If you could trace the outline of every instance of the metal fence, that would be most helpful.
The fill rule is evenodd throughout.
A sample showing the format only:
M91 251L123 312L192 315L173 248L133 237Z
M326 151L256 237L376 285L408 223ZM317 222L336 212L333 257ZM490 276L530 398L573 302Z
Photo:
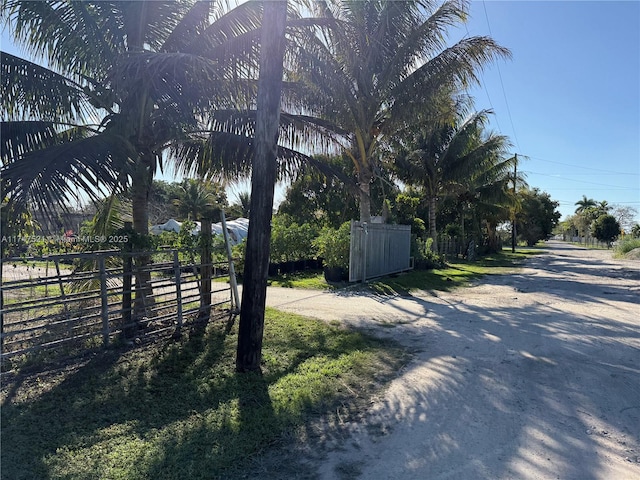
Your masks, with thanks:
M410 254L411 238L411 227L407 225L369 224L355 221L351 222L350 244L349 281L365 281L369 279L412 269Z
M181 261L181 253L174 249L140 253L108 251L24 258L6 258L1 260L2 282L0 293L0 324L2 348L2 360L43 350L60 349L74 350L108 344L116 338L138 338L152 333L179 332L186 319L208 316L211 308L238 305L228 282L211 281L223 277L228 277L228 263L192 263Z
M602 242L593 237L587 236L580 237L578 236L574 236L565 240L582 245L586 247L606 248L610 248L612 246L606 242Z
M472 237L468 237L464 238L460 236L452 237L443 235L438 237L438 253L443 256L445 260L463 258L471 260L475 258L477 246L476 243Z

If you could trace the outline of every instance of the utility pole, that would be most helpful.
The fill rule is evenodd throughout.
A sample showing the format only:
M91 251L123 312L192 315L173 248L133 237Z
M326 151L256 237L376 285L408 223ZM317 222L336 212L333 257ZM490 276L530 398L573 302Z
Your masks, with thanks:
M516 241L516 194L517 172L517 152L514 157L514 166L513 189L513 194L514 204L512 212L512 253L515 253Z

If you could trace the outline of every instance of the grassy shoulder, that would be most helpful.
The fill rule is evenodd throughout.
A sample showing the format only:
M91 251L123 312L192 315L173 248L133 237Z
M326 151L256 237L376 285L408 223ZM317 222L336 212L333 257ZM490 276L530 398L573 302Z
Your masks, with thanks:
M638 258L640 254L638 254L637 249L640 249L640 238L635 238L627 237L617 242L619 243L615 246L614 258L625 258L629 255L631 255L631 258Z
M419 290L428 290L449 291L454 288L466 285L471 281L486 275L499 274L505 274L513 271L529 256L542 253L544 249L532 247L526 249L520 248L514 254L509 250L504 250L500 253L486 256L471 262L460 260L449 262L445 268L429 270L414 270L395 276L386 277L370 282L368 287L379 293L401 294Z
M417 290L434 290L447 291L455 287L465 285L470 281L484 275L508 273L519 266L527 257L544 252L544 247L518 248L515 253L506 249L499 253L480 258L472 262L461 260L447 262L446 268L430 270L413 270L401 274L385 277L371 281L365 287L355 284L356 288L370 288L379 293L405 293ZM337 284L330 284L326 282L322 273L315 271L289 274L268 279L271 286L295 288L318 289L340 289L348 285L347 283Z
M126 479L243 478L250 459L278 444L285 435L320 415L332 415L339 408L365 401L381 381L390 376L407 360L403 349L363 334L295 315L267 310L263 355L263 375L235 373L236 326L228 332L223 322L210 324L206 331L169 344L161 342L125 352L112 351L97 355L81 365L51 374L18 379L3 385L2 424L3 429L2 478L12 479L53 478L82 479Z

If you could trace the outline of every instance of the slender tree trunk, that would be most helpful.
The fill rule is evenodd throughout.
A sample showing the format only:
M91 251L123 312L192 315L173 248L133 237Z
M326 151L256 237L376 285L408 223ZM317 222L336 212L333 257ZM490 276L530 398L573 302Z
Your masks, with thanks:
M148 210L150 193L153 175L153 156L146 153L136 166L136 171L132 181L131 189L132 191L132 205L133 227L135 232L141 235L147 235L149 232L148 226L149 222L149 214Z
M432 245L432 249L436 254L438 251L437 239L436 218L436 198L434 194L429 197L429 228L430 236L433 241Z
M133 228L136 233L145 236L149 234L149 198L152 184L155 156L152 152L147 151L142 154L132 181L132 206ZM150 256L144 255L135 257L135 276L136 282L134 308L134 317L136 321L146 316L147 310L152 301L151 274L149 267L151 260ZM134 245L132 250L139 250L141 245Z
M497 230L497 224L491 221L485 220L487 230L488 240L488 248L491 253L495 253L498 251Z
M262 25L259 80L258 88L256 134L255 143L255 154L252 167L252 180L251 205L245 262L244 281L237 347L236 368L240 372L260 370L266 296L273 201L276 176L276 161L285 40L287 1L265 1Z
M370 187L373 176L369 170L365 167L358 172L359 194L359 200L360 222L364 222L371 223L371 206Z

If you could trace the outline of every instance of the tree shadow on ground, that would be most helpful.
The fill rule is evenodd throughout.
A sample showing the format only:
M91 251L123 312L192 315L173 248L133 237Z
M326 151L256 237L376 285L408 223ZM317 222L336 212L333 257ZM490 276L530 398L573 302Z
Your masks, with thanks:
M329 339L326 333L314 331L304 337L293 329L290 333L280 332L279 341L270 341L271 352L264 374L236 374L234 370L235 335L230 334L223 322L211 322L206 329L198 325L177 342L160 342L130 351L109 351L97 355L50 388L23 392L18 401L6 401L2 409L3 437L12 441L2 443L2 477L12 480L69 476L73 478L243 478L247 471L261 471L260 455L279 441L279 432L291 431L299 422L301 408L281 408L274 410L268 388L294 371L310 357L337 358L346 353L367 348L348 331L339 331ZM303 408L321 415L329 413L336 399L326 401L305 397L297 400ZM312 478L312 471L292 456L287 469L290 478ZM273 357L285 348L292 355L273 364Z
M360 465L363 477L393 472L397 478L560 478L568 480L594 480L603 478L602 473L640 471L640 456L633 456L640 448L640 371L637 361L640 351L640 331L637 327L637 298L625 294L625 285L615 286L615 305L604 282L590 290L578 280L550 279L533 276L521 279L528 291L558 291L557 302L547 305L521 301L526 294L518 293L502 302L488 296L477 301L431 303L424 317L397 323L392 331L395 338L420 339L421 351L382 401L373 406L357 429L342 435L336 430L344 451L335 453L331 466ZM566 301L582 302L585 314L581 314L564 308ZM511 276L485 278L504 286ZM337 471L328 472L321 464L320 472L335 475ZM552 260L548 268L555 271L556 266ZM390 329L377 331L386 336ZM583 270L577 261L574 270ZM567 292L577 292L570 298Z

